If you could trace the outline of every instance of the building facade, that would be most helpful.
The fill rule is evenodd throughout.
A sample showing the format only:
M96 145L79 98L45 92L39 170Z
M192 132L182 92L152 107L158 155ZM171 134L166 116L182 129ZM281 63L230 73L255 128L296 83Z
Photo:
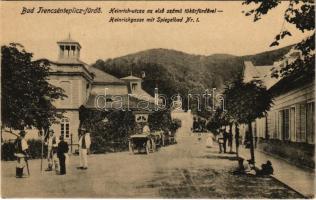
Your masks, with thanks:
M298 55L290 51L281 62L277 62L270 66L255 66L250 62L245 62L244 75L244 81L257 80L261 80L274 97L272 106L265 117L256 119L253 123L253 132L254 136L257 140L257 146L263 151L285 157L295 162L306 162L302 164L312 167L314 166L315 123L315 82L314 78L306 78L305 74L300 74L284 78L271 78L271 71L276 68L279 68L286 64L290 63L294 60L293 57ZM244 133L248 128L242 125L242 129ZM300 161L300 159L304 159L304 161Z
M63 89L68 97L54 102L57 109L64 111L64 117L59 123L52 126L56 133L62 135L69 144L78 145L78 131L80 123L79 114L81 106L92 109L125 109L124 105L135 103L128 109L136 109L138 101L141 101L150 103L154 103L154 98L143 90L141 85L142 79L134 76L129 76L119 79L96 68L88 65L80 60L80 56L81 46L78 42L73 40L69 37L68 39L57 42L59 49L59 59L55 62L50 60L50 65L51 69L50 73L49 82L54 85ZM106 106L99 104L98 97L105 97ZM121 105L123 107L117 107L117 105Z
M120 109L115 103L126 107L127 104L130 108L135 110L139 102L147 102L152 107L155 101L154 98L142 89L142 79L134 76L128 76L120 79L91 66L80 60L81 47L80 43L70 38L70 35L69 38L57 42L59 52L57 61L48 60L50 70L48 80L48 82L55 86L62 88L67 97L54 101L53 104L57 109L59 111L63 112L63 118L57 121L59 122L54 124L49 128L54 130L56 136L63 136L65 140L68 144L75 145L75 150L79 140L78 131L80 124L80 120L79 116L80 112L80 108L84 107L89 109ZM38 131L35 129L28 129L26 139L39 139ZM13 134L8 133L4 130L2 134L4 140L12 140L16 138ZM99 108L97 100L99 96L105 96L105 108L104 105ZM117 99L122 99L118 103ZM142 111L138 111L138 113L142 113Z

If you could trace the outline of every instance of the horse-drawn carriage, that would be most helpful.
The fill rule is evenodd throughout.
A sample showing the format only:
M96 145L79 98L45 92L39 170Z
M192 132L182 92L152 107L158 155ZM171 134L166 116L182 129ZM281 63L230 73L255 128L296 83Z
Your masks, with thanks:
M144 152L148 155L151 151L152 152L156 151L156 145L153 136L149 134L134 134L136 135L131 135L129 139L129 151L132 153L137 153Z

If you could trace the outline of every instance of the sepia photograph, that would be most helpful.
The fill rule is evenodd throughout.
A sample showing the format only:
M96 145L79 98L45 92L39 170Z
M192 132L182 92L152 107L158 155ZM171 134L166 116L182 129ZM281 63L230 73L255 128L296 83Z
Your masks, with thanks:
M1 198L61 198L190 199L315 199L315 0L303 0L147 1L40 1L0 1L1 90Z

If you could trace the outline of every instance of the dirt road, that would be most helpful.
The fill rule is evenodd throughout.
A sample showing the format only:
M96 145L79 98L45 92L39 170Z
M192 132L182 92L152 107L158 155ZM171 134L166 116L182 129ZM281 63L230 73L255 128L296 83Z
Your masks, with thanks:
M178 114L177 117L183 119L183 126L177 133L177 144L162 148L158 151L149 155L143 154L133 155L127 152L93 155L89 155L89 169L86 171L76 169L79 163L78 156L71 156L67 174L66 176L61 176L57 175L53 172L40 172L40 160L30 160L31 175L29 178L15 179L15 162L2 162L2 197L104 197L173 198L255 198L295 198L300 196L280 183L270 178L260 178L244 175L233 175L231 172L236 168L237 163L232 154L218 154L218 147L206 148L205 143L205 134L199 142L197 136L190 133L191 120L189 114Z

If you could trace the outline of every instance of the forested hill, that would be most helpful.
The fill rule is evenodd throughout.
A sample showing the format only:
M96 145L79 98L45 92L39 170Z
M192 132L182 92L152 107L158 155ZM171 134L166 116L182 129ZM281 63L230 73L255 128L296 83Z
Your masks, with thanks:
M214 54L209 56L193 55L178 51L167 49L152 49L112 59L95 61L97 62L92 65L108 73L118 77L129 76L132 70L133 75L140 77L143 70L146 75L144 79L143 86L146 91L153 94L155 85L158 83L159 91L167 95L172 95L178 93L183 94L188 94L188 92L198 92L213 88L221 89L226 81L231 79L242 71L244 63L244 61L249 60L258 65L272 64L275 61L279 59L289 51L292 46L288 46L280 49L253 55L245 56L237 56L225 54Z

